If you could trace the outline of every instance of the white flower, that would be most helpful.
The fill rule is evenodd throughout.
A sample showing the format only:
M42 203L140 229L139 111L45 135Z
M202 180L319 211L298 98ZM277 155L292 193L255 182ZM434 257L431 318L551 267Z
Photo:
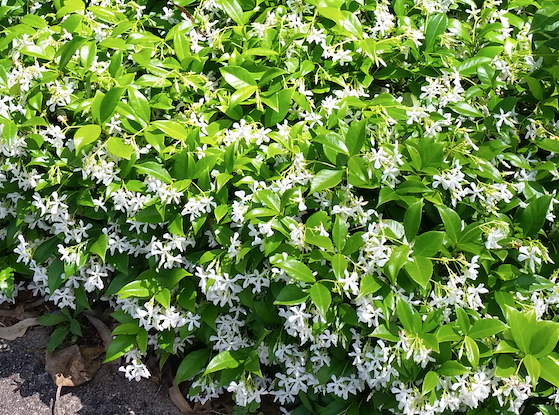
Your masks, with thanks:
M518 261L528 261L529 268L534 272L535 272L536 263L540 265L541 263L541 250L537 247L534 246L530 247L525 246L521 246L519 249L520 254L518 256Z
M500 113L501 114L493 114L493 118L497 119L496 126L498 131L500 132L500 129L503 123L506 125L511 126L509 127L514 128L516 121L515 117L516 113L513 111L509 111L505 113L503 109L499 107Z

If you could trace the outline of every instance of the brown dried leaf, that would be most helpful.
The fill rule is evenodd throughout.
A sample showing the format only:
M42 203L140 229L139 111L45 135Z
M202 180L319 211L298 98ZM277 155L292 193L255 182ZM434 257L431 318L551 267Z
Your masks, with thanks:
M5 327L0 327L0 338L7 340L14 340L19 337L23 336L28 328L35 325L39 324L36 318L28 318L21 321L11 326Z
M51 376L55 383L59 386L78 386L92 379L99 369L102 362L102 357L100 357L105 350L101 347L89 347L79 348L76 344L51 353L47 350L46 354L45 369Z
M192 409L188 403L185 399L179 388L176 384L176 380L174 378L173 382L173 386L169 390L169 396L172 401L182 413L189 414L193 414Z
M111 331L102 321L95 317L88 314L85 314L86 317L90 322L97 330L103 342L106 352L112 340Z

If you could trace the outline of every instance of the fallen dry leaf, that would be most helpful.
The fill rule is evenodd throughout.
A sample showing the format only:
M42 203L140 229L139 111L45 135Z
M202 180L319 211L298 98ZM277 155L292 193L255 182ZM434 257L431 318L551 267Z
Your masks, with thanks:
M66 348L51 353L48 349L46 353L45 367L46 371L50 374L57 387L56 397L54 402L53 413L57 415L59 414L58 404L62 387L64 386L71 387L78 386L92 379L99 369L102 363L102 355L104 351L104 347L79 347L75 344Z
M24 335L26 331L29 327L34 326L39 324L36 318L28 318L21 321L11 326L5 327L0 327L0 338L7 340L14 340Z
M105 350L106 352L108 348L113 339L112 338L111 331L102 321L95 317L88 314L84 314L85 316L90 322L97 330L102 340L104 345Z
M104 347L84 347L80 348L76 344L51 353L47 350L46 354L45 369L51 376L54 382L60 385L61 381L65 383L61 386L78 386L92 379L99 369L103 360L100 357L104 351ZM61 379L58 375L62 375L65 379Z
M169 396L172 401L182 413L189 414L193 413L192 409L184 397L178 386L176 385L176 381L177 380L173 379L173 386L169 390Z

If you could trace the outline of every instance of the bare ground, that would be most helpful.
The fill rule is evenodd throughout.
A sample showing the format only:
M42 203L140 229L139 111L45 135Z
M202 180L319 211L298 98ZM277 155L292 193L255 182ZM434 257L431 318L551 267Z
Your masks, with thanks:
M0 415L51 415L57 388L51 377L46 371L44 366L46 345L51 331L48 327L30 327L24 336L11 341L0 340ZM112 365L104 364L91 381L75 388L63 387L59 402L59 415L177 415L181 413L158 385L148 380L130 382L118 374Z

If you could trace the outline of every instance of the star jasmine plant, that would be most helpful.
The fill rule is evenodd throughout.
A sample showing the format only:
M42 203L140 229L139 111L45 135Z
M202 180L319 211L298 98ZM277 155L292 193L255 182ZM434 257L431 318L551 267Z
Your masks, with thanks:
M145 362L154 355L161 366L175 361L176 383L189 382L188 399L202 404L230 393L242 413L257 413L262 402L275 402L283 413L352 414L557 414L559 410L559 311L557 205L559 137L557 0L286 0L174 0L55 0L51 2L2 0L0 8L0 303L15 303L22 289L51 302L61 311L40 317L43 324L54 326L49 351L81 336L85 310L109 310L117 323L105 361L123 357L120 370L131 381L152 376Z

